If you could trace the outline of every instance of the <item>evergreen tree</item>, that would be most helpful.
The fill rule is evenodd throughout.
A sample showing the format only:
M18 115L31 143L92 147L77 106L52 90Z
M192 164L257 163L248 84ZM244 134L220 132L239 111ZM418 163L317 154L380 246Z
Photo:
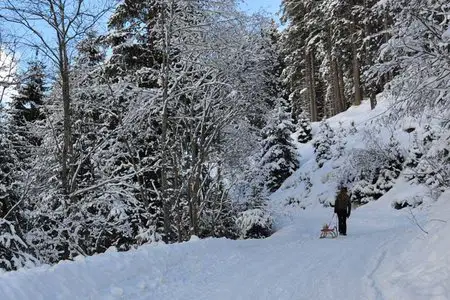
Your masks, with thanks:
M306 143L312 140L312 135L311 131L312 131L311 125L309 120L304 113L302 113L299 118L298 123L298 128L297 132L298 136L298 142L302 143Z
M390 190L394 185L396 180L402 172L405 159L403 152L401 151L399 142L391 135L387 148L388 157L384 165L380 169L378 175L377 173L375 185L377 190L381 191L382 194L384 194Z
M42 110L44 106L45 80L44 65L38 61L29 62L28 68L22 77L22 81L18 88L17 93L11 99L11 106L2 123L2 127L0 141L3 145L0 150L1 162L1 180L5 187L3 196L0 200L2 203L2 211L0 217L4 217L8 213L7 221L19 222L19 224L10 224L20 231L23 219L23 211L27 203L28 192L30 183L29 177L29 173L33 171L35 156L34 150L41 142L37 129L38 125L44 118Z
M236 224L240 235L239 237L244 239L249 238L262 238L270 236L272 232L273 219L270 215L266 210L262 209L255 208L244 211L240 213L236 220Z
M412 145L409 147L407 156L405 161L405 165L406 167L411 169L415 169L419 163L420 160L423 155L423 153L421 149L420 149L417 132L415 132L413 136L413 138Z
M265 46L263 48L265 59L265 64L267 67L264 71L265 78L267 82L268 110L274 109L279 99L283 99L284 102L289 104L288 111L291 111L291 103L288 103L288 96L287 89L282 80L282 74L284 67L285 69L284 55L280 48L281 44L281 35L277 25L274 20L271 20L270 24L268 24L263 33L263 38L262 40ZM297 116L294 112L292 116L295 121Z
M13 223L2 218L0 218L0 270L7 271L16 270L23 267L31 267L37 264L39 262L30 254L30 250L27 245L19 235L14 226Z
M17 159L17 155L15 155L15 151L9 138L10 134L4 124L0 121L0 218L3 218L9 211L17 201L17 196L15 192L13 187L14 179L14 171L18 162Z
M279 106L276 110L272 119L262 131L262 135L263 139L262 144L262 158L260 163L265 173L266 171L266 183L267 189L271 192L273 192L279 188L286 178L288 178L299 166L295 148L292 143L291 133L296 129L292 123L292 119L283 106Z
M37 124L46 118L42 109L45 107L44 99L46 90L45 76L45 68L42 62L37 60L29 63L27 69L21 79L21 83L18 88L17 93L11 98L11 108L9 111L10 118L9 123L9 130L11 134L11 140L14 146L14 150L19 159L24 163L32 155L33 147L40 145L39 133L36 132Z
M315 149L316 157L316 161L320 169L323 166L325 162L332 159L331 146L335 144L335 134L333 130L326 121L322 121L319 127L319 132L313 144Z
M34 61L29 63L28 68L24 75L21 79L21 83L17 92L17 94L12 97L13 117L13 121L16 126L24 127L27 122L32 122L44 119L44 115L42 109L44 102L44 94L47 89L45 85L45 68L43 63L39 61Z
M284 68L284 59L280 47L280 43L281 35L278 30L277 24L272 19L271 22L264 22L261 29L261 35L259 40L258 51L262 60L256 62L252 62L253 65L259 67L262 72L262 76L255 83L258 87L258 97L262 97L261 105L250 107L249 116L250 124L260 130L267 124L267 113L273 110L280 99L286 102L288 101L288 94L285 86L282 80L282 72Z
M34 159L34 148L41 142L36 130L36 124L45 118L41 110L44 104L45 81L44 68L41 62L35 61L30 63L28 69L25 73L16 95L12 96L10 107L0 122L0 258L0 268L6 270L15 270L22 267L35 265L38 261L32 256L33 250L27 244L22 235L29 225L26 214L27 209L29 208L28 193L30 186L29 173L33 171Z

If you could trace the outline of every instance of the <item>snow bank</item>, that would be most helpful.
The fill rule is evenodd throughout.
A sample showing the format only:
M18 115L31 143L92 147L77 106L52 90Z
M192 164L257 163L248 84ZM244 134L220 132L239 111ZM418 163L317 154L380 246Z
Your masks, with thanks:
M380 288L383 292L385 299L428 299L439 300L450 299L450 209L450 190L441 196L438 200L431 208L426 221L416 223L416 236L410 240L405 244L398 243L387 252L386 260L381 266L377 275L377 279L380 284Z

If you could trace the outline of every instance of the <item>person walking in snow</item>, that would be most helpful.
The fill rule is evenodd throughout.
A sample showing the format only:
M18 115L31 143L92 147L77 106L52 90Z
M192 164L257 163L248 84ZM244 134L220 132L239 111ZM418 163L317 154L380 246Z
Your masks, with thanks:
M350 197L348 196L348 192L347 187L343 186L342 186L336 198L335 204L334 207L334 212L337 214L338 218L338 224L339 234L342 235L346 236L347 230L346 218L350 217L351 210L351 206Z

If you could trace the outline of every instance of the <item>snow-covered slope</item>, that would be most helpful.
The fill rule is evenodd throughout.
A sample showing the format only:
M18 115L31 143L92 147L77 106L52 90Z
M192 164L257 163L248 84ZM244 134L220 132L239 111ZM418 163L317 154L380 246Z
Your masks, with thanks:
M279 230L269 238L262 240L193 239L188 242L173 245L153 244L125 253L110 251L104 254L49 266L0 274L0 300L42 299L229 299L400 299L450 299L450 255L448 251L450 244L450 193L446 192L436 201L429 201L415 209L394 210L391 206L392 201L413 197L427 197L427 190L419 186L413 186L400 179L390 191L379 199L353 211L348 223L348 236L335 239L318 239L322 224L331 221L332 209L323 207L319 202L333 201L339 177L333 164L345 162L345 155L336 162L327 164L322 168L317 168L313 148L308 144L300 146L301 168L286 181L280 190L272 195L271 204ZM365 103L329 120L333 128L347 127L353 122L361 135L364 128L386 108L381 105L374 111ZM366 146L355 134L345 140L345 150ZM299 206L285 206L288 198L298 200ZM305 192L304 176L313 184L309 191ZM404 136L405 144L409 140Z
M328 161L320 168L315 160L316 156L313 145L314 140L307 144L298 144L300 163L300 168L284 182L280 189L271 195L272 210L285 212L287 203L297 203L300 207L312 208L334 202L338 184L345 179L347 170L352 168L353 162L351 157L356 152L373 148L387 149L391 136L394 136L404 154L408 151L414 139L414 133L405 132L405 128L416 127L415 132L421 132L421 127L418 123L427 122L405 118L387 125L386 116L390 109L389 103L381 101L374 110L371 110L369 101L365 101L359 106L353 106L346 111L327 120L335 135L335 143L332 147L334 158ZM400 196L411 202L411 197L416 196L422 197L428 203L430 199L428 190L422 187L405 185L407 189L415 191ZM391 204L398 201L398 188L403 189L405 186L400 177L399 186L385 196L391 200ZM320 123L312 123L314 137L318 135Z
M411 239L405 239L406 242L402 242L402 238L397 239L394 243L390 245L389 250L385 252L385 262L380 267L374 278L379 283L385 299L430 299L439 300L450 299L450 251L449 253L450 241L449 235L450 229L450 192L445 192L437 201L430 210L426 222L422 223L424 232L419 233Z
M313 143L307 144L297 144L299 151L300 163L300 167L292 176L287 179L279 190L272 195L272 204L275 206L279 205L284 211L284 205L290 198L295 200L305 207L314 207L322 203L333 202L336 194L336 188L340 178L339 172L334 172L334 168L338 165L344 163L348 163L346 155L336 162L326 163L322 168L318 168L315 158ZM341 141L345 146L345 151L349 152L355 149L366 147L364 139L368 126L388 109L386 103L381 103L373 110L370 109L370 103L366 101L358 107L350 107L347 111L340 114L327 120L327 122L334 131L338 132L343 129L347 129L353 124L358 131L356 135ZM319 130L319 123L312 123L312 130L313 136L316 136ZM312 185L310 190L304 185L308 180Z

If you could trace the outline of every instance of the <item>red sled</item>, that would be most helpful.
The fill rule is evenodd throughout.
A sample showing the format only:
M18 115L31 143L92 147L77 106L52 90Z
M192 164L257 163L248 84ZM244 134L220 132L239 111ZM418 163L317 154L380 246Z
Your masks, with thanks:
M336 238L338 235L338 231L336 226L332 227L330 225L326 224L322 227L321 231L320 238Z

